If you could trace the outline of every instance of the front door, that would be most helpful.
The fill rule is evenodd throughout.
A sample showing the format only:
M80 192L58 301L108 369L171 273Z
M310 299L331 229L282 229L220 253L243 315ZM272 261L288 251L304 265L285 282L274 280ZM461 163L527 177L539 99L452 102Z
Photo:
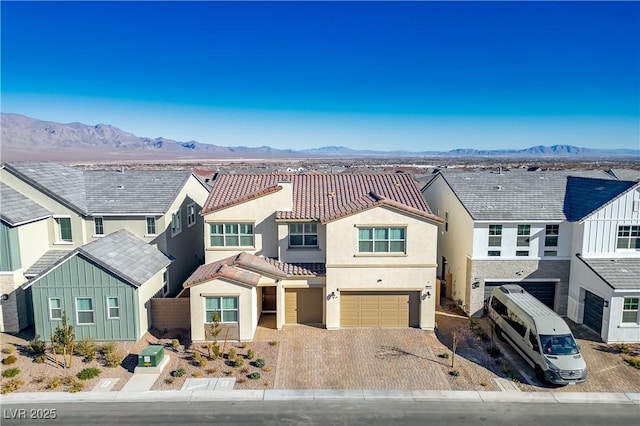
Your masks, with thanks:
M273 286L268 287L262 287L262 312L276 312L277 307L276 306L276 291L277 287Z

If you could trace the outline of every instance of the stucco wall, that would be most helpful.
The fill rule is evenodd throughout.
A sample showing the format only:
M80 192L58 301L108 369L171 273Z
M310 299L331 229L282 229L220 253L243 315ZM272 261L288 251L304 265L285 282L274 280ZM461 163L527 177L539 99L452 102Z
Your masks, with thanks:
M18 227L18 232L20 243L20 253L23 270L26 270L34 264L45 252L49 250L49 241L47 238L53 225L52 219L45 219L23 225Z
M156 294L161 291L163 284L162 278L164 269L157 273L145 283L137 289L138 303L138 331L139 335L136 337L140 338L151 326L151 304L150 299Z
M316 222L317 230L318 248L302 247L289 247L289 223L280 222L277 224L278 230L278 245L279 259L284 262L291 263L302 263L306 262L315 263L324 263L326 260L326 226Z

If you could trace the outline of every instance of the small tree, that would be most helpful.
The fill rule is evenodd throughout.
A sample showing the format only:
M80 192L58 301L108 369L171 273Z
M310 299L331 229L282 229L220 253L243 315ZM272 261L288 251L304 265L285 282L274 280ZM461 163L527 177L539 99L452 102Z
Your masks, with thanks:
M212 322L209 327L209 334L210 334L213 341L213 345L217 345L218 344L218 340L217 339L219 335L222 331L222 327L220 324L220 320L218 312L214 312L213 315Z
M458 332L457 328L454 328L452 332L452 366L450 367L454 368L455 364L455 356L457 348L458 340Z
M63 363L64 368L66 369L71 367L72 360L75 341L75 336L74 327L68 323L67 314L63 311L61 324L58 325L50 338L54 356L57 365L56 347L57 348L62 351ZM67 363L67 353L69 355L69 359Z

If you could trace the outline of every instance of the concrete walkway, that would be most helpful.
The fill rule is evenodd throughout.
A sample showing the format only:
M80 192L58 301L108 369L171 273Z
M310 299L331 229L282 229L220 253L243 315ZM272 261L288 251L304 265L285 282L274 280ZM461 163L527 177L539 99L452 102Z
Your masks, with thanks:
M149 391L154 384L157 380L161 374L134 374L127 382L123 387L120 392L134 392Z

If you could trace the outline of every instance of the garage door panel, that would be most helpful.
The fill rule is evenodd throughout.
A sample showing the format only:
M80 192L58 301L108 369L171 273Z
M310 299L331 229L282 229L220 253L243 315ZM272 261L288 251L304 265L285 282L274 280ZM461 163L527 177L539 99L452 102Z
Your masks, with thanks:
M409 307L410 293L405 293L399 294L395 293L373 292L341 292L341 327L409 327L410 310Z
M555 302L556 282L485 282L485 289L484 294L485 300L489 298L494 289L499 287L501 285L514 284L523 287L524 289L546 305L552 309L554 309Z

